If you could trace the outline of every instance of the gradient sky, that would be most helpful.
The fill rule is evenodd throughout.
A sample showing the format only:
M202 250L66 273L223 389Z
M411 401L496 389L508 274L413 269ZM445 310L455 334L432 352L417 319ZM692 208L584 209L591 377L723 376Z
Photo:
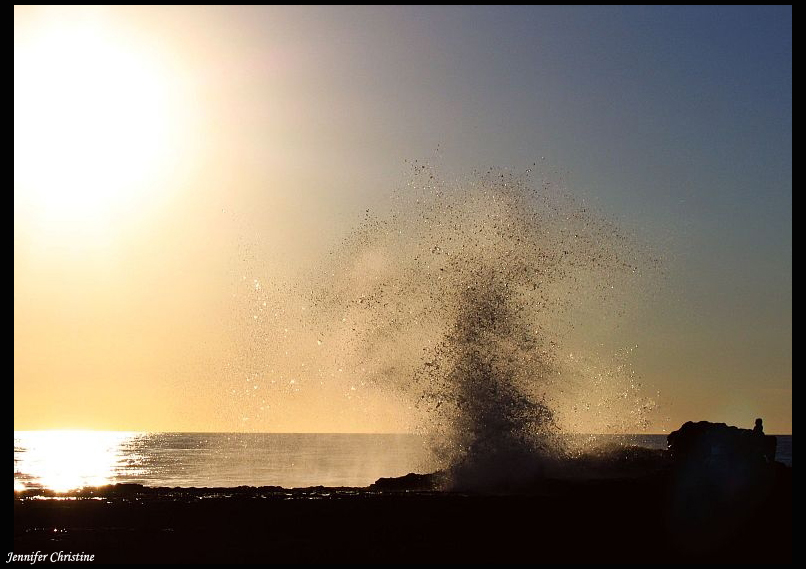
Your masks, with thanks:
M429 160L448 178L491 166L521 171L537 160L565 172L569 188L659 253L664 265L663 292L619 330L618 340L636 345L631 362L649 393L661 392L650 432L675 429L685 420L709 420L750 427L759 415L770 433L790 433L792 418L792 8L782 7L166 7L80 8L15 7L14 429L73 428L164 430L370 431L407 429L406 414L393 397L346 399L337 387L273 393L271 411L245 422L239 374L254 357L242 282L291 279L339 242L366 209L380 207L409 174L407 160ZM75 46L96 33L100 39L84 54Z

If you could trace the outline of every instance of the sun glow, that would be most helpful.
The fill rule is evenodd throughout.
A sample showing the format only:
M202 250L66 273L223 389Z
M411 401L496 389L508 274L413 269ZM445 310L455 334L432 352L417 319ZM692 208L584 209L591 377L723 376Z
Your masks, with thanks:
M14 134L15 201L40 224L61 237L66 234L98 233L151 198L161 176L169 174L168 164L178 128L178 113L174 113L176 91L166 70L150 52L112 24L99 17L68 18L60 17L44 23L21 42L15 41Z
M112 483L117 472L119 464L123 457L123 446L137 437L137 433L111 431L86 431L52 430L50 431L27 431L15 432L15 447L23 451L17 459L15 450L15 490L39 487L61 492L78 488L103 485ZM17 472L27 473L23 480L16 477Z

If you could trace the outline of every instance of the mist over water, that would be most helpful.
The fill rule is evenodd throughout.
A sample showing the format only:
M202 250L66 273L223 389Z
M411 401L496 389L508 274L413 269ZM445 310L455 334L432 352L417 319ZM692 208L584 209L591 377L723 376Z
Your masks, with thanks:
M269 376L286 391L299 388L296 379L313 389L338 386L352 397L368 391L383 391L411 408L416 430L430 439L436 467L449 468L455 487L499 482L495 478L538 477L549 462L574 456L580 449L571 447L566 432L641 432L657 402L645 396L628 360L630 346L609 354L588 330L616 328L623 312L638 300L659 263L635 239L570 194L558 175L489 169L460 180L444 181L427 165L413 163L410 181L395 192L387 211L366 210L363 220L329 256L297 282L283 289L263 290L256 299L268 315L265 327L282 333L283 341L266 347L265 359L272 367Z

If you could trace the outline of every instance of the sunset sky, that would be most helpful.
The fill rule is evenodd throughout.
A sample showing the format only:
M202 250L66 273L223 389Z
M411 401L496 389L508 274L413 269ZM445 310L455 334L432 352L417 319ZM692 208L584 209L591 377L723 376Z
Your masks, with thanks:
M767 433L792 433L792 8L785 7L15 7L14 12L14 428L196 431L397 431L411 429L405 403L391 393L346 394L344 383L276 387L267 375L247 378L261 359L252 321L259 283L288 283L319 262L369 210L383 210L392 192L407 182L411 160L427 161L448 179L492 166L521 172L537 161L563 174L569 189L656 253L664 266L660 292L619 327L617 341L634 347L630 363L658 404L649 431L673 430L686 420L709 420L749 427L762 416Z

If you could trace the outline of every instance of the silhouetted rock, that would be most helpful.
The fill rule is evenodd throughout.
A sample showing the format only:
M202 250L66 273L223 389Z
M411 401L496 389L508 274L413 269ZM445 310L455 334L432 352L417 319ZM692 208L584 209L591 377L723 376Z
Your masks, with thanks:
M668 435L667 440L671 455L676 462L696 462L702 465L748 467L772 463L775 457L776 437L764 435L761 424L761 420L757 418L756 427L752 430L729 426L724 423L712 423L707 421L687 422L679 429Z
M447 476L443 471L439 471L432 473L424 474L410 473L400 477L396 477L380 478L375 482L369 486L369 490L378 491L431 491L440 490L444 488L447 482Z
M721 423L699 422L687 422L667 437L673 468L667 513L669 526L669 537L675 548L696 553L729 547L729 544L756 538L760 532L765 532L771 516L786 516L785 500L780 497L787 495L787 477L790 469L775 461L776 437L763 435L761 421L757 420L755 429L743 429ZM775 536L764 536L768 540L773 540Z

